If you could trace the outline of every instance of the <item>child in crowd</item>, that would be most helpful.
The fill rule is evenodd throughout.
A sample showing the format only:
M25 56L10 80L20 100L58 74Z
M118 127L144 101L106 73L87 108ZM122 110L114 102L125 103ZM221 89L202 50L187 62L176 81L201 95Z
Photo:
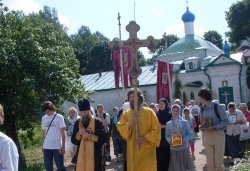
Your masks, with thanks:
M194 129L197 125L194 117L190 115L190 110L187 108L186 107L183 111L183 118L188 121L188 122L190 126L190 130L193 134L193 137L190 139L189 143L192 155L192 159L195 160L195 154L194 156L195 147L194 149L195 139L195 134Z

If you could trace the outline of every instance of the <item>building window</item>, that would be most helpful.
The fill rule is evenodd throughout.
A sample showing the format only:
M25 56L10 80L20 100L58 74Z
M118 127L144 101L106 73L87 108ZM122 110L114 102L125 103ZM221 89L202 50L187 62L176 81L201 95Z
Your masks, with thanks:
M189 69L193 69L193 62L190 62L188 63Z
M223 80L222 83L222 87L228 87L228 81L227 80Z

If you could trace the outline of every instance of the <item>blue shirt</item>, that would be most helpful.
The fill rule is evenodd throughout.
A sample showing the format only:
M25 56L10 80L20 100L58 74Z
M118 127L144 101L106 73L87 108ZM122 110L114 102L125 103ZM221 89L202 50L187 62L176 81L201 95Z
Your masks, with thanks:
M172 145L170 146L171 150L178 151L185 149L188 149L189 145L189 139L190 141L193 137L193 134L190 128L188 121L185 120L180 117L176 119L171 119L170 121L166 123L166 131L165 135L168 142L171 144L171 138L173 133L176 133L175 126L177 122L179 130L178 131L181 133L183 141L183 145L182 146L174 147Z
M210 101L208 105L207 106L203 106L204 110L202 114L201 112L200 118L202 123L202 121L203 119L212 118L213 122L212 121L212 126L215 126L215 129L218 130L225 129L226 125L227 127L228 121L228 120L225 107L223 104L218 104L218 113L220 117L220 120L216 115L216 114L214 110L214 104L215 102Z

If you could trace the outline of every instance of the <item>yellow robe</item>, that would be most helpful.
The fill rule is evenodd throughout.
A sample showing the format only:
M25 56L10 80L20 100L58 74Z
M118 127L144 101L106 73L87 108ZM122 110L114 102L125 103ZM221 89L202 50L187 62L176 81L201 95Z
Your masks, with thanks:
M142 107L139 111L139 118L138 116L139 124L139 136L143 136L148 140L139 146L139 151L137 148L136 142L136 138L135 123L132 128L129 128L129 124L131 119L133 110L130 109L125 111L122 115L119 121L117 126L118 130L127 143L127 171L157 171L156 148L159 146L161 137L161 129L160 124L156 115L151 109L146 107Z

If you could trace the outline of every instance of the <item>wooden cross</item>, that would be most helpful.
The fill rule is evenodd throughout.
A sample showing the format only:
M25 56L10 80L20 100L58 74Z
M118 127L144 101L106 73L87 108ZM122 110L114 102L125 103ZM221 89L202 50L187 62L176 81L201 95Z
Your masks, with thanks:
M147 39L143 40L138 39L137 34L137 33L140 29L140 26L134 21L130 21L128 25L127 24L126 29L129 33L129 39L125 41L122 41L117 38L114 38L110 45L111 47L112 48L118 45L120 49L121 48L125 47L129 49L131 53L131 66L129 69L129 74L133 79L137 79L141 73L142 71L140 67L139 68L138 57L138 49L141 47L147 47L150 49L154 49L157 45L158 41L151 36L150 35Z
M127 24L126 29L129 33L129 39L125 41L119 40L118 38L114 38L112 42L110 44L111 48L114 49L118 47L121 48L125 47L129 49L130 50L131 58L131 65L129 69L129 74L132 78L131 86L132 85L134 89L134 112L136 116L135 126L136 132L136 136L138 139L139 135L138 112L138 100L137 87L139 83L138 79L137 79L142 72L142 70L139 66L138 57L138 49L141 47L148 47L149 49L153 49L157 46L158 42L157 40L152 37L154 36L150 36L145 40L141 40L137 37L137 33L140 29L140 26L134 21L130 21L128 25ZM137 149L139 150L139 145L137 145Z
M222 94L225 98L226 105L228 102L228 96L231 94L229 93L226 91L225 90L224 94Z

